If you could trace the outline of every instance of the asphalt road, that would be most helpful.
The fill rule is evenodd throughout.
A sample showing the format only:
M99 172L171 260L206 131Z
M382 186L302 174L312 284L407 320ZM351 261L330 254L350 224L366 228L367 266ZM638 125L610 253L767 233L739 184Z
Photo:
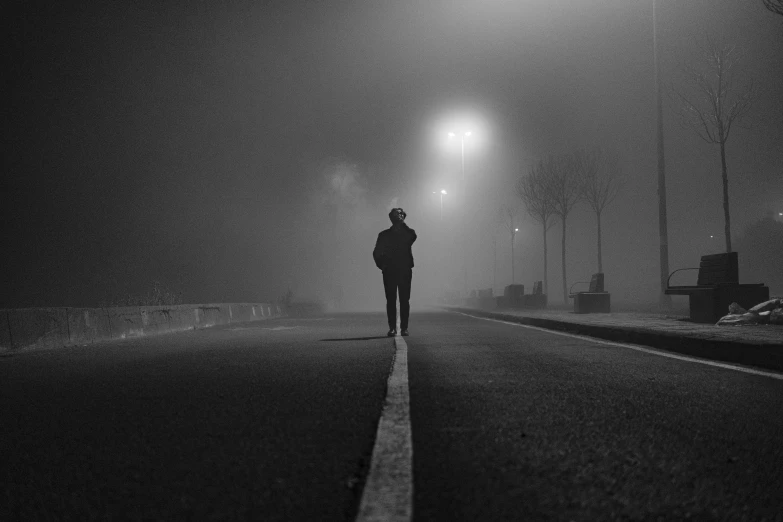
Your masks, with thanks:
M385 337L385 318L378 314L356 314L313 319L284 319L0 358L0 455L0 520L354 520L360 501L395 350L394 340ZM415 520L783 520L783 380L684 361L562 335L454 314L413 312L407 345Z

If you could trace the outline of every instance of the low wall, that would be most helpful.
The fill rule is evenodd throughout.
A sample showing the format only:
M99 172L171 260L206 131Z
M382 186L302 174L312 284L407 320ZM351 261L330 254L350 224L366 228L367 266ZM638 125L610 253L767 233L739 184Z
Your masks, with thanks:
M232 303L228 304L208 304L91 308L52 308L0 309L0 354L25 350L56 348L66 346L87 344L99 341L136 337L208 327L236 322L256 321L287 315L281 306L265 303Z

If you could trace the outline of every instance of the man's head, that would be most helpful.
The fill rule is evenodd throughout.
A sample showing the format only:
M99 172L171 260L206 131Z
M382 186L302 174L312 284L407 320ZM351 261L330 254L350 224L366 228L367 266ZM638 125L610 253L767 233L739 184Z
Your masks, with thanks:
M407 215L402 208L394 208L389 212L389 217L392 223L392 224L403 223Z

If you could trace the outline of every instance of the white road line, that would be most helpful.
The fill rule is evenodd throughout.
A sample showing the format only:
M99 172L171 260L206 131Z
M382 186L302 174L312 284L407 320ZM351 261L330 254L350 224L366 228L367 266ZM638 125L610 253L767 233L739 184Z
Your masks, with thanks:
M409 395L407 361L407 344L400 335L394 338L396 349L392 370L387 380L387 394L378 427L367 480L365 485L356 522L408 522L412 519L413 501L412 442L409 409Z
M753 369L735 365L686 356L665 352L632 344L608 341L591 337L548 329L529 325L472 315L461 312L455 312L469 317L537 330L553 334L580 339L601 344L631 349L660 356L692 362L726 369L783 380L783 374Z

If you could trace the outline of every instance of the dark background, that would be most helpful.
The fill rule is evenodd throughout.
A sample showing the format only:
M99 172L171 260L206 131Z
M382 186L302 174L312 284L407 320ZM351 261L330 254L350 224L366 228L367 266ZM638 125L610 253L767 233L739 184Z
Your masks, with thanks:
M271 300L290 289L301 298L320 298L343 308L381 308L381 281L370 255L377 232L388 225L388 208L403 205L420 238L415 247L414 301L424 302L445 285L461 289L462 241L465 237L470 288L510 283L510 241L493 222L495 211L503 203L519 205L512 192L513 181L541 157L595 144L618 154L629 182L604 217L604 262L608 288L622 301L658 300L657 189L651 0L589 0L573 2L491 0L427 2L86 2L79 5L16 3L5 23L8 57L2 197L3 244L0 269L0 307L93 305L148 291L155 280L188 302ZM683 86L682 65L698 62L698 48L710 37L735 42L745 53L738 78L753 78L761 93L744 127L736 129L727 146L734 236L764 217L783 211L783 18L766 10L760 0L661 0L658 4L662 76L667 86ZM723 217L718 150L678 125L667 97L665 115L671 268L697 265L699 256L723 249ZM568 281L585 280L595 269L595 218L583 206L568 223ZM540 228L521 212L516 247L517 281L530 285L542 276ZM475 131L466 148L467 195L461 194L458 146L443 139L449 129ZM560 294L559 226L549 230L551 294ZM765 274L761 260L740 274L746 283ZM441 223L437 190L448 189ZM497 274L493 274L493 248L497 248Z

